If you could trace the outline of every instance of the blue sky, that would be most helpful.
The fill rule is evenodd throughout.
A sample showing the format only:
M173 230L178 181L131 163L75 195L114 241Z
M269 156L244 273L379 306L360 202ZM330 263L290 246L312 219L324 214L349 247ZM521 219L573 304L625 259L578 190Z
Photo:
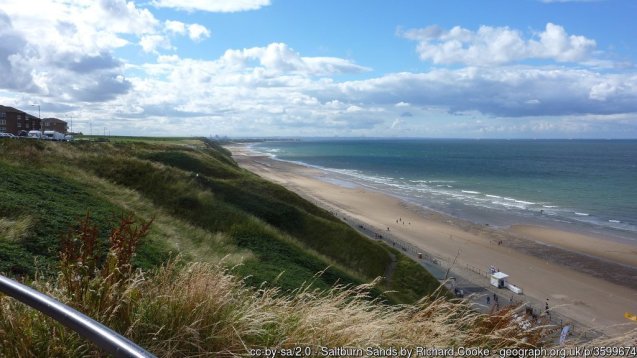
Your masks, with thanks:
M73 120L75 130L89 132L91 126L122 135L339 136L510 138L637 138L636 1L444 1L162 0L129 1L121 0L0 1L0 79L0 103L32 111L30 104L40 104L44 115Z

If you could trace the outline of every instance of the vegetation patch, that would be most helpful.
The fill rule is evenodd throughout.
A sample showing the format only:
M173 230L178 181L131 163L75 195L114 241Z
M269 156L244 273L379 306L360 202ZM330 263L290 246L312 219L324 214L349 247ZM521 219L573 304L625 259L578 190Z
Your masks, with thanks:
M119 332L159 357L212 356L249 356L254 349L272 348L293 352L299 346L308 347L311 355L318 355L321 347L349 347L355 350L428 347L479 347L492 350L503 348L534 348L543 346L548 327L533 324L521 330L520 322L526 323L518 307L511 306L491 315L476 314L465 301L448 301L442 297L430 296L413 305L390 306L370 298L369 289L374 285L335 286L327 290L313 289L305 283L286 295L276 288L254 289L219 265L207 263L189 263L177 260L145 273L134 269L131 261L138 247L148 233L150 222L134 222L131 217L123 217L105 240L100 240L90 218L86 216L63 241L59 264L60 274L52 281L35 280L29 283L34 287L87 314ZM9 297L0 295L0 356L104 356L105 352L50 319ZM99 241L109 242L106 260L100 261L94 245Z
M109 142L79 141L72 143L56 143L18 140L4 146L0 156L0 174L8 179L0 184L0 235L3 239L3 271L15 274L34 274L34 260L49 268L55 263L60 239L74 221L90 212L101 233L120 215L130 213L143 220L155 219L155 224L139 248L133 264L145 268L155 267L174 255L182 255L183 259L216 263L222 261L249 284L259 287L263 284L290 292L305 284L325 290L337 283L355 285L371 281L384 274L391 261L390 249L366 238L328 213L295 194L238 167L227 150L212 141L201 139L112 138ZM438 282L418 265L400 264L390 284L383 282L371 292L380 296L382 291L397 291L382 297L395 302L414 302L438 286ZM408 259L397 253L399 262ZM425 280L415 288L408 285ZM412 276L401 280L400 275Z

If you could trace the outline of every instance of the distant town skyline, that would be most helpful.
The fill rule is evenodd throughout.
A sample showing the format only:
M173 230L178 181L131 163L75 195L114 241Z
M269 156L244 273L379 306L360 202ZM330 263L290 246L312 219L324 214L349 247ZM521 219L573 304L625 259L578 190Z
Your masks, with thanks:
M37 116L37 104L43 117L56 117L74 123L74 130L89 133L90 127L116 135L203 136L300 136L475 138L637 138L636 1L621 0L420 1L336 0L311 1L295 0L145 0L62 0L40 1L0 0L0 105L15 107Z

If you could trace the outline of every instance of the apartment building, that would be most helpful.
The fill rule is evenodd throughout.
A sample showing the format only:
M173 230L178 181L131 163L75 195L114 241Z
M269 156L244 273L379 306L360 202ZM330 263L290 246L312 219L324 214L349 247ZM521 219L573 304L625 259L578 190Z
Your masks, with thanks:
M41 123L40 119L16 108L0 105L0 132L9 133L17 135L22 131L39 130L41 129Z

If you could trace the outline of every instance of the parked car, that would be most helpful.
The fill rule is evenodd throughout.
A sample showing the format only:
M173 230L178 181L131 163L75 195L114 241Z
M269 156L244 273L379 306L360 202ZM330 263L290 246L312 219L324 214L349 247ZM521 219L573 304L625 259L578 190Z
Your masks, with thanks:
M74 140L72 139L74 139L72 135L65 135L64 138L65 141L70 142Z
M16 138L13 134L7 133L0 133L0 138L9 138L13 139Z
M26 130L22 130L18 132L17 136L20 137L28 137L28 132Z

